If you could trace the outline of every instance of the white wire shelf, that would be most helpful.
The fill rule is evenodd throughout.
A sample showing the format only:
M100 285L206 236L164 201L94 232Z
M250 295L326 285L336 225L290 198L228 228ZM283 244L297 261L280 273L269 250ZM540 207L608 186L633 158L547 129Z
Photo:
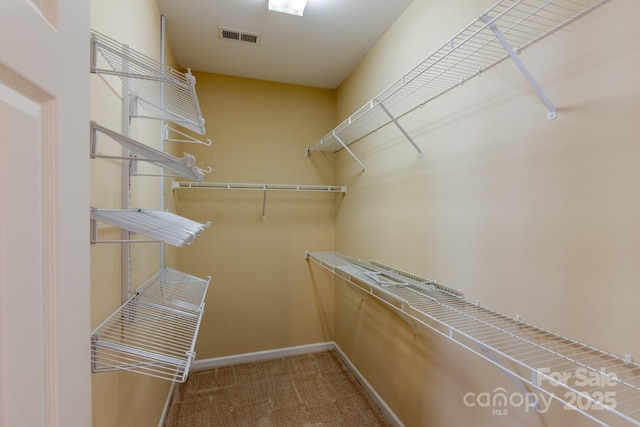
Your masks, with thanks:
M173 189L197 189L232 190L276 191L290 191L315 192L346 193L348 187L344 186L324 185L285 184L248 183L209 182L189 182L173 181Z
M218 190L226 190L263 191L262 212L261 218L266 219L266 195L268 191L285 191L304 192L327 193L341 193L346 194L347 190L347 186L320 185L283 184L246 183L210 182L187 182L173 181L173 190L182 189L195 189Z
M211 278L203 279L164 267L137 290L137 292L114 313L91 333L91 349L92 371L99 372L125 370L177 382L185 382L190 366L195 357L194 349L200 323L204 310L204 300Z
M204 171L195 166L195 157L187 153L183 153L183 158L178 158L170 154L155 149L107 128L91 120L90 125L91 158L102 158L132 160L149 162L168 170L172 171L182 177L195 180L199 182L204 178ZM106 155L98 153L98 132L107 136L112 140L120 144L132 154L128 157Z
M137 234L141 234L157 241L162 241L178 247L189 245L210 226L210 222L202 224L166 211L149 209L101 209L91 208L90 217L92 222L91 233L91 243L115 243L138 242L149 242L144 240L98 240L97 222L102 222Z
M172 121L200 134L205 134L205 126L195 89L196 80L189 70L184 74L158 62L96 31L91 31L91 72L119 76L128 88L132 97L133 107L131 117L140 117ZM138 104L155 116L140 116L137 111Z
M333 252L307 252L308 259L327 269L358 291L373 297L392 309L409 322L424 326L461 346L501 369L516 385L532 410L541 411L544 397L558 401L568 409L576 410L599 425L629 425L640 426L640 365L632 361L630 356L620 357L561 335L468 301L456 290L428 279L395 270L378 263L364 263Z
M537 84L520 59L517 53L586 14L608 0L501 0L454 36L417 66L392 84L329 132L307 151L308 156L312 151L326 151L335 152L344 148L362 167L367 169L347 147L392 122L397 125L421 156L421 151L399 124L398 119L468 81L494 66L511 57L532 85L547 107L548 119L556 118L556 109Z

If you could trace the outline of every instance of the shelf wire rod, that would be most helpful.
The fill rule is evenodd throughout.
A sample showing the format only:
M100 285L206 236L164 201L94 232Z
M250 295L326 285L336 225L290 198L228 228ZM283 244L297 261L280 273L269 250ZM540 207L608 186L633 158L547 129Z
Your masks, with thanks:
M640 391L640 383L631 387L627 387L622 390L616 390L616 395L624 393L631 390ZM589 393L591 393L602 390L611 386L605 383L601 386L589 389ZM639 376L623 379L628 383L631 383L631 381L636 380L640 380ZM616 386L622 386L623 384L615 378L611 378L611 381L616 382ZM619 377L618 373L615 374Z
M566 358L563 354L555 353L559 358L567 360L566 359ZM466 336L479 344L483 344L479 341L476 341L473 336ZM595 404L597 403L597 400L592 399L590 396L585 396L589 399ZM518 362L518 360L513 359L507 355L505 354L501 354L511 360ZM593 372L594 371L596 371L594 369L588 366L582 366ZM577 365L581 365L580 363L576 363ZM565 404L568 402L564 402Z
M594 354L585 360L593 359L591 358L595 359L610 358L610 360L616 360L616 356L607 355L602 353L598 353L600 354ZM534 362L530 362L535 364L546 363L549 367L548 362L552 361L554 359L548 359L550 360L545 360ZM554 350L560 350L560 346L556 346L548 345L547 347ZM584 349L583 349L582 353L583 353L590 350ZM554 366L558 366L556 365L551 365Z
M638 392L638 388L636 387L634 388L627 388L620 391L616 391L616 404L617 402L616 408L619 408L625 405L633 405L634 408L636 408L636 413L640 408L640 396L636 395L632 397L625 398L625 395L628 395L629 392ZM620 400L621 395L625 400Z
M472 334L477 338L491 347L499 350L505 352L510 351L508 352L514 351L510 348L514 347L519 348L525 346L530 349L530 344L526 342L520 342L518 341L514 342L511 338L502 336L495 339L488 339L481 335Z
M640 412L640 396L636 396L626 400L620 401L618 399L619 395L622 394L626 393L628 391L638 391L638 389L637 388L633 389L629 389L618 392L616 392L616 406L617 408L624 405L627 405L635 403L634 407L639 408L627 414L632 415L636 413Z
M540 357L548 355L546 353L542 353L539 349L535 349L534 350L516 354L514 357L518 357L521 360L525 361L534 360ZM532 355L537 354L537 357ZM584 352L582 349L579 351Z
M537 340L538 337L525 333L529 331L524 330L516 325L510 325L508 324L503 326L495 325L500 327L502 330L510 332L517 332L519 336L525 336L532 340ZM500 342L503 337L497 336L495 331L486 330L488 331L485 334L480 331L478 333L474 333L474 335L485 340L490 340ZM472 333L473 329L465 329L467 332Z
M571 360L562 354L554 351L550 349L542 347L536 343L531 342L532 345L538 347L551 353L556 355L561 358ZM451 309L457 311L462 315L467 317L474 321L479 321L476 319L472 316L457 309ZM504 332L516 339L523 339L509 332ZM578 365L585 367L589 370L593 371L594 369L586 365L582 365L578 363ZM483 321L480 321L487 324L487 326L494 327L494 326ZM498 329L500 328L495 328Z
M105 372L117 370L124 370L141 373L162 379L169 379L173 380L177 378L184 378L184 371L187 364L171 365L166 362L155 361L151 362L142 360L138 357L120 357L120 352L117 356L109 357L105 359L104 368L99 361L94 372Z
M640 409L637 409L629 413L630 416L635 414L640 413ZM640 396L639 398L636 398L633 400L640 399Z
M518 335L523 337L526 341L529 346L529 342L536 342L542 344L543 344L542 340L539 339L539 337L534 336L526 332L520 331L522 330L517 330ZM488 340L484 337L480 335L475 334L474 336L475 336L484 341L493 345L495 342L497 346L503 340Z
M543 328L538 326L532 325L522 320L518 322L529 326L543 333L547 334L551 337L573 343L582 347L599 353L605 355L605 354L617 359L624 360L618 356L614 355L605 351L584 343L582 343L568 337L555 333ZM488 309L486 310L493 311ZM544 348L541 349L544 350Z
M106 340L111 339L116 341L126 338L127 341L132 343L137 342L144 346L151 346L155 344L168 348L181 348L183 343L187 342L192 338L191 334L193 330L194 324L188 325L188 327L184 326L182 331L177 331L173 328L179 328L177 322L173 321L171 328L162 325L173 320L165 317L157 319L156 323L148 325L146 328L134 328L129 321L126 325L120 325L120 327L126 326L127 330L124 334L116 331L101 331L101 337ZM171 341L166 340L171 337Z
M186 317L167 314L163 311L157 311L145 310L136 308L135 313L130 313L132 319L126 321L127 330L125 333L128 337L133 338L147 334L152 335L162 336L166 335L178 339L182 336L187 336L187 332L192 330L197 318ZM103 334L110 334L114 336L123 336L123 332L114 328L111 333L106 329ZM166 323L170 321L170 326ZM123 326L121 323L118 327Z
M606 367L601 365L611 362L612 363L617 362L619 359L611 357L612 356L598 355L593 355L589 357L588 358L576 360L576 362L580 361L580 362L584 363L584 361L591 359L595 359L600 360L600 362L601 368ZM557 368L564 365L565 364L559 364L557 365L552 365L548 367L550 368ZM584 353L584 351L581 352L576 354ZM615 366L621 366L619 365L612 365Z

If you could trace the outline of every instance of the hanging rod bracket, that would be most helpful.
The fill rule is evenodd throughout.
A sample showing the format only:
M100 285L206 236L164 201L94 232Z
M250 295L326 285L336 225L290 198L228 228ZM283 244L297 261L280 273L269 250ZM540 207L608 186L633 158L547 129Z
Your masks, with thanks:
M500 42L507 53L537 93L547 108L547 119L550 120L557 118L557 112L556 108L524 64L518 54L506 39L504 35L497 27L493 18L486 14L482 14L479 19L487 25L495 35L496 39Z

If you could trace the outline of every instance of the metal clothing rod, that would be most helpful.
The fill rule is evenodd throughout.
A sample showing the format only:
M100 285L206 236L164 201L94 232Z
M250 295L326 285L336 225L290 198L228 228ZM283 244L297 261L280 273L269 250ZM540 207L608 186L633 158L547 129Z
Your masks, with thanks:
M485 14L480 17L480 20L488 24L489 27L493 32L504 48L505 50L537 93L547 108L547 119L550 120L557 118L557 113L556 108L550 100L532 75L528 70L519 56L515 51L495 24L494 20L489 16Z

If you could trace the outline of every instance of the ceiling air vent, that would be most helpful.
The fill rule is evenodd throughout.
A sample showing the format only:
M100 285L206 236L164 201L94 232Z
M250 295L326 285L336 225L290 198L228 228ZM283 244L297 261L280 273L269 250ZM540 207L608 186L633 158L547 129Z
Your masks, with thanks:
M222 39L238 41L253 44L260 44L261 34L226 27L218 26L218 37Z

